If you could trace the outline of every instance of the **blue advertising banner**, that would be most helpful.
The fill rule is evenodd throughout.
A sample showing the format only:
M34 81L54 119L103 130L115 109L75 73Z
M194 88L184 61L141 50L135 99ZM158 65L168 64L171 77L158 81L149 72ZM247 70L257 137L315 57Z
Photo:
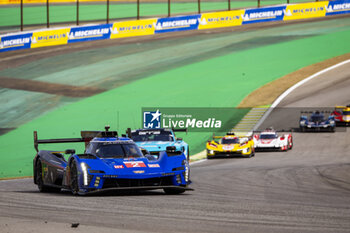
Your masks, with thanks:
M242 16L243 20L242 24L246 24L262 22L283 20L284 14L286 7L287 6L279 6L277 7L271 7L252 9L248 9L246 10L244 15Z
M326 12L326 16L333 15L341 14L350 13L350 1L329 1L328 8L327 6Z
M198 29L199 22L201 18L201 14L196 14L198 15L183 16L175 17L163 18L159 18L155 26L155 33L162 33L175 31L194 30Z
M14 35L4 36L0 37L0 52L3 52L13 50L30 48L31 44L32 36L33 33L27 33L25 34Z
M72 27L69 33L68 38L68 43L79 42L93 40L109 39L111 34L111 30L113 29L113 25L111 24L101 24L103 25L99 25L80 27Z

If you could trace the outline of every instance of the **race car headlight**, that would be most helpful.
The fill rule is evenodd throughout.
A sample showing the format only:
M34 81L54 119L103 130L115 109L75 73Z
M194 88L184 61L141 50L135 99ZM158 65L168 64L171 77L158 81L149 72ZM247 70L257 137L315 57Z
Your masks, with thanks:
M87 170L88 166L87 164L83 162L82 164L81 162L81 167L83 174L83 182L86 187L88 184L88 174Z
M244 153L248 153L249 151L249 147L246 148L241 151Z
M186 184L189 180L189 169L187 165L185 168L185 176L184 176Z
M305 121L300 121L300 125L304 126L305 125Z

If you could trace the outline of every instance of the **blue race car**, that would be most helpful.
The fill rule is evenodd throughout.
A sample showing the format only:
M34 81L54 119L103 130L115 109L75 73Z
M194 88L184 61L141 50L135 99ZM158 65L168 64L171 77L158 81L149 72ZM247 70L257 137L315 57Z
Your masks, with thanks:
M174 132L179 131L188 131L185 129L170 129L162 128L160 129L139 129L135 130L127 129L127 133L130 138L140 147L145 149L157 158L161 152L166 150L167 147L171 146L175 147L176 151L183 152L189 160L189 147L187 143L182 140L182 138L176 138Z
M165 151L161 153L158 159L148 154L144 155L140 149L130 138L124 137L118 137L117 131L109 131L107 126L105 131L81 131L81 138L52 139L42 140L38 140L36 131L34 131L34 146L38 153L36 155L33 162L34 174L34 182L38 187L41 192L58 191L65 189L71 190L73 194L84 195L103 191L116 190L145 190L162 189L168 194L179 194L191 189L187 186L190 184L189 177L189 165L184 153L175 150L175 147L167 147ZM70 149L63 152L59 151L38 150L38 144L49 143L68 143L71 142L85 142L86 149L84 154L76 154L74 149ZM66 160L63 154L70 154L69 158Z
M311 113L311 114L308 118L308 115L301 115L299 123L300 129L301 132L310 131L329 131L334 132L335 128L335 121L334 116L330 115L326 118L324 114L326 112L322 111L315 111L313 112L302 112L302 114L306 114Z

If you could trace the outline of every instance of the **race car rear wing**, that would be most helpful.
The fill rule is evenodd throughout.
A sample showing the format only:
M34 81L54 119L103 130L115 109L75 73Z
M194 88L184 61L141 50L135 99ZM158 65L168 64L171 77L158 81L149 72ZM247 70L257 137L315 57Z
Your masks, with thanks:
M38 139L37 131L34 131L34 147L37 152L39 151L38 149L38 145L41 144L60 143L70 143L85 142L85 148L91 140L95 137L118 137L118 135L117 131L109 131L110 126L106 126L104 131L81 131L81 138L71 138L51 139Z
M249 140L250 136L249 135L245 136L236 135L232 132L227 133L225 136L216 136L213 132L213 134L212 138L215 139L220 139L228 136L232 136L240 138L248 138Z

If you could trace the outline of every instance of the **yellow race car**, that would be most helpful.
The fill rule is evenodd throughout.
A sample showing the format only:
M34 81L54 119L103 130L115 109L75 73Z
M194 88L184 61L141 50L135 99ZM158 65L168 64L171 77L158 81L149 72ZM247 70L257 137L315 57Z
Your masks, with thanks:
M223 136L217 136L213 135L213 140L207 142L206 146L207 152L207 158L209 159L217 157L227 157L240 156L249 158L253 156L255 152L254 147L254 140L250 137L237 137L234 133L230 132ZM221 139L218 141L214 140L216 139Z

